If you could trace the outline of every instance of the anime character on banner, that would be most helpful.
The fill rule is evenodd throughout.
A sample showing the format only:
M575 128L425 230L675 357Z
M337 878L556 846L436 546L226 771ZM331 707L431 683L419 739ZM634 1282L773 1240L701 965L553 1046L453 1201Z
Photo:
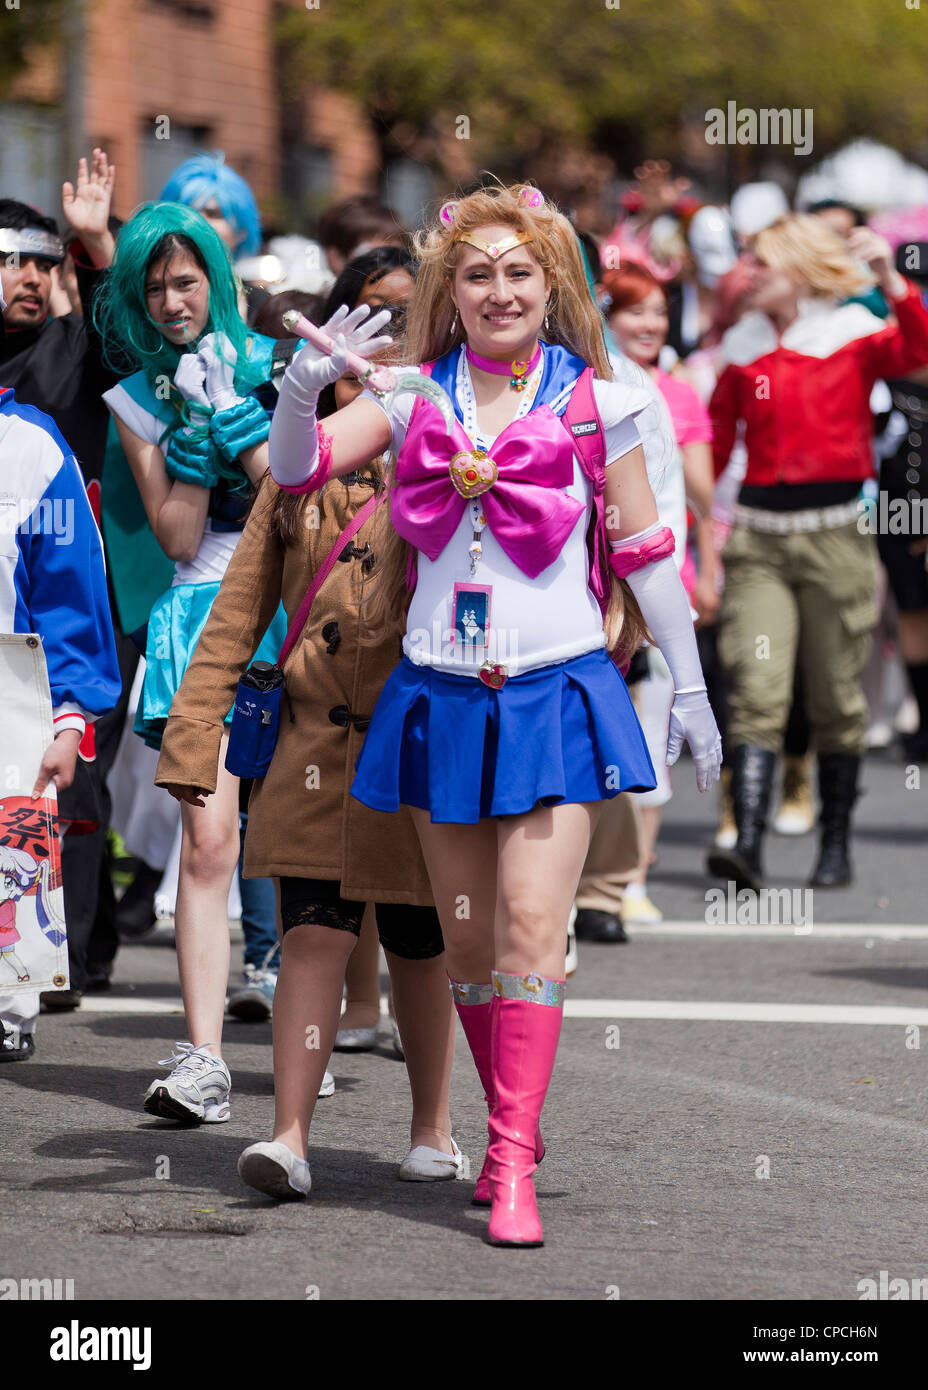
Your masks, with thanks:
M0 736L0 994L0 1017L5 994L69 988L68 952L60 858L60 835L70 821L60 814L56 785L69 786L75 776L80 731L68 722L76 717L56 701L53 707L48 668L54 663L55 637L48 635L49 655L39 635L34 633L0 633L0 697L4 716Z
M50 835L48 841L49 847L54 847L54 854L37 861L28 851L10 848L6 843L0 847L0 979L8 978L7 971L15 972L17 983L22 984L30 980L30 973L16 946L22 939L21 928L27 932L27 942L36 935L30 929L34 923L53 948L60 948L66 941L65 923L61 909L56 836ZM0 816L6 817L6 804L0 804ZM60 899L56 904L53 895ZM24 920L28 916L28 928Z

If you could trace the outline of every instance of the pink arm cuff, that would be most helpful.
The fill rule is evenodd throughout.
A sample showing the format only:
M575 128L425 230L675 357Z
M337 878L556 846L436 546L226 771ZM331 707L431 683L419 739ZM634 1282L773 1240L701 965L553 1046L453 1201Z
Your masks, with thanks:
M318 436L318 457L317 466L303 482L297 485L289 485L282 483L278 483L278 487L283 491L293 494L304 494L318 490L327 482L332 470L332 442L331 438L324 429L322 424L318 423L316 427Z
M623 579L628 575L641 568L673 554L675 549L675 539L672 531L665 526L639 543L634 543L624 548L614 549L609 558L610 567L619 579Z

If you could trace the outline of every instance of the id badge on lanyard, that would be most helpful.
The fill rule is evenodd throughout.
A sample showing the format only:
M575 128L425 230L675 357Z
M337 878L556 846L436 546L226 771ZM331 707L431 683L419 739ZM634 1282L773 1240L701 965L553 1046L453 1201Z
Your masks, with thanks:
M485 651L489 646L492 586L458 582L454 585L451 641L460 650Z

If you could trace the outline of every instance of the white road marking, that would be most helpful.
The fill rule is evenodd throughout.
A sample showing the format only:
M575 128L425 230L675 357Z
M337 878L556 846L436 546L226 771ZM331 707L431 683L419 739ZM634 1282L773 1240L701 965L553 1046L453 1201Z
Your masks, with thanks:
M726 1002L603 999L590 1000L568 998L565 1005L565 1017L596 1019L636 1019L669 1020L887 1025L902 1027L914 1024L928 1024L928 1009L896 1006L834 1005L790 1003Z
M702 920L666 920L657 924L626 923L632 935L643 938L654 936L731 937L740 939L781 937L788 940L797 935L823 939L844 939L866 938L896 940L928 940L928 924L923 925L908 923L829 923L813 924L811 928L800 926L798 932L793 924L746 925L742 924L709 924ZM150 945L172 940L174 935L173 919L161 918L153 932L137 942L122 942L122 949ZM242 941L243 937L240 924L235 920L229 924L232 942Z
M122 998L110 996L92 997L84 996L81 1001L78 1015L87 1014L184 1014L182 999L147 998L143 997ZM42 1014L43 1022L50 1015Z
M791 940L798 936L808 939L837 939L928 940L928 925L902 924L813 924L811 928L786 924L748 925L723 924L711 925L701 921L665 921L658 924L627 924L630 935L643 938L654 936L732 937L740 939L780 937ZM586 944L581 942L581 952Z
M586 999L568 997L565 1007L565 1018L614 1020L620 1019L768 1023L812 1023L891 1026L928 1025L928 1008L879 1005L830 1005L793 1003L657 1000ZM184 1013L181 999L128 998L101 997L91 998L84 996L80 1010L82 1014L136 1014L177 1015Z

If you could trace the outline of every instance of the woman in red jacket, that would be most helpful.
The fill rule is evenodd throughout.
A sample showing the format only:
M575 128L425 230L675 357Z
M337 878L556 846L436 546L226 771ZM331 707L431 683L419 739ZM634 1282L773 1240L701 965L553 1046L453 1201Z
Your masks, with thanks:
M899 376L928 361L928 317L916 288L895 272L889 244L866 228L857 228L845 244L815 216L796 214L782 217L755 238L747 313L722 341L726 364L711 400L716 476L725 469L739 426L743 424L748 464L723 557L726 579L719 652L731 685L729 708L733 799L739 840L732 851L716 851L708 858L710 872L757 891L762 883L761 844L776 764L788 715L797 650L806 680L807 705L819 762L821 845L811 885L825 887L850 884L848 835L868 712L860 681L875 620L875 550L857 501L863 481L872 476L870 391L878 378ZM897 321L889 327L860 304L839 303L869 283L862 264L868 264Z

